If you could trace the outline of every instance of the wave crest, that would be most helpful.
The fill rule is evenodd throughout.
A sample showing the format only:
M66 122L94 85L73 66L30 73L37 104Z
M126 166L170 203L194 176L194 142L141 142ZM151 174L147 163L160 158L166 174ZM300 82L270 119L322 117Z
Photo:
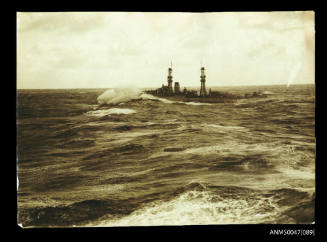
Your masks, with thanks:
M103 104L101 105L108 104L117 104L130 101L134 99L138 99L142 91L136 88L121 88L119 89L111 89L106 91L97 98L99 104Z
M131 114L136 113L136 111L132 109L113 108L112 108L110 109L100 110L90 111L86 113L86 114L90 116L101 117L113 114Z
M289 207L289 203L281 207L278 205L280 197L277 190L267 194L263 194L254 190L238 187L212 187L199 183L191 183L186 186L181 193L176 194L173 198L167 201L158 201L152 202L141 208L137 209L129 215L114 219L105 220L95 226L133 226L152 225L156 226L161 225L183 225L206 224L247 224L270 223L278 217L284 221L294 222L293 218L284 213ZM291 195L287 193L282 197L286 199ZM298 192L301 196L305 196L305 193Z

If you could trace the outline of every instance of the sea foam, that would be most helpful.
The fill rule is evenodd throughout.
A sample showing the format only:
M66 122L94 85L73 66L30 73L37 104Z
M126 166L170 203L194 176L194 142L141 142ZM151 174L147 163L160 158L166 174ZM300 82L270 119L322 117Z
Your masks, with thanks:
M258 196L251 198L240 198L238 199L222 197L207 191L187 191L175 198L167 202L161 201L153 202L142 208L135 211L129 215L118 219L103 221L95 226L137 226L152 225L156 226L161 225L181 225L204 224L227 224L250 223L260 223L268 221L272 218L277 216L280 212L276 205L271 199Z
M140 97L141 99L156 100L160 101L164 103L171 104L182 104L198 106L201 105L212 105L211 103L207 103L193 102L174 101L173 101L163 98L156 97L152 95L143 93L143 94L140 95Z
M136 113L136 111L131 109L114 108L110 108L112 109L100 110L90 111L86 113L86 114L90 116L101 117L113 114L131 114Z

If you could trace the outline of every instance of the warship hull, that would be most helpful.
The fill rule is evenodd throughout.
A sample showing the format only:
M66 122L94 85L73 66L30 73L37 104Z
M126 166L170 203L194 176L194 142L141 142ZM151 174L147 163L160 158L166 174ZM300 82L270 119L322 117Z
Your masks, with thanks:
M210 103L232 103L236 101L237 100L243 99L258 98L265 98L268 96L267 95L260 93L241 95L241 96L228 93L224 93L223 95L219 96L197 96L189 97L185 95L172 95L166 96L156 95L152 92L146 92L148 91L144 92L160 98L164 98L172 101L189 102Z
M239 98L229 98L211 97L194 97L176 96L166 96L162 98L174 101L189 102L209 103L229 103L234 102L238 99L241 99Z

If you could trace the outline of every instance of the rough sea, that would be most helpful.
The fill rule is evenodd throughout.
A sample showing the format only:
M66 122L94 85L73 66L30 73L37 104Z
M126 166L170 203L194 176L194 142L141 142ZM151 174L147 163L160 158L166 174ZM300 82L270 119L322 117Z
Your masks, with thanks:
M289 224L314 222L315 178L315 85L292 85L288 86L262 86L219 88L215 89L241 94L259 91L268 94L266 98L240 99L233 103L207 104L176 102L146 94L140 94L138 90L74 89L48 90L17 90L17 120L18 222L25 227L100 226L188 225L215 224Z

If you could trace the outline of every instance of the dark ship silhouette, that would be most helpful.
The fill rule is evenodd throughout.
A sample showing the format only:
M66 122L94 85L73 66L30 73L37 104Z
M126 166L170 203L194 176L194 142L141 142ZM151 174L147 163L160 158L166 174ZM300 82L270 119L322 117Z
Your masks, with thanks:
M208 93L205 85L206 81L205 68L201 66L201 70L200 83L201 81L200 91L194 90L187 90L186 86L182 91L181 91L179 82L175 82L173 88L172 65L168 70L168 75L167 80L168 84L167 86L163 84L162 87L154 90L147 90L143 92L150 94L154 96L164 97L168 99L176 101L193 102L221 103L224 102L233 102L234 100L248 98L260 98L268 96L258 92L249 93L242 95L238 95L225 92L213 91L209 87Z

